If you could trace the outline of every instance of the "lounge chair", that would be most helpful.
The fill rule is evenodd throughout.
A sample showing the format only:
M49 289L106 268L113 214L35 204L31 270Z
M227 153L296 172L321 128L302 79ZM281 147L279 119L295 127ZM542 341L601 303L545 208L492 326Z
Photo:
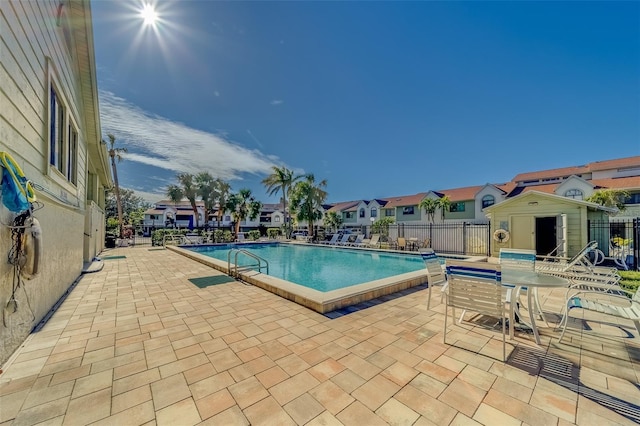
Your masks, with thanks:
M432 289L435 285L443 286L441 300L444 295L444 291L447 283L447 279L439 259L432 249L427 249L420 253L428 273L427 277L428 281L428 294L427 309L430 309L430 304Z
M451 261L447 260L446 265L448 280L448 290L446 296L446 303L447 309L445 315L443 341L446 345L448 308L451 307L455 325L455 308L460 308L466 311L472 311L484 315L496 317L502 326L503 360L506 361L506 332L505 309L503 301L503 291L501 283L501 272L500 265L482 262Z
M322 241L320 241L320 244L329 245L334 245L337 243L340 236L340 234L336 233L332 235L331 239Z
M364 239L364 235L362 234L358 234L353 242L348 242L344 245L350 246L357 247L361 245Z
M407 245L406 240L404 237L399 237L397 240L397 249L400 250L406 250Z
M371 237L370 241L367 243L367 247L374 248L379 248L380 246L380 234L373 234Z
M203 242L203 238L197 234L185 234L183 237L183 243L186 244L192 245L197 244L202 244Z
M576 255L569 259L563 257L547 256L542 257L536 264L536 270L539 272L554 274L582 272L588 272L594 267L593 263L589 260L589 254L596 249L598 245L596 241L591 241L580 250Z
M616 295L599 291L588 291L578 292L568 299L566 307L567 312L561 323L562 332L559 338L560 343L565 333L571 311L578 308L632 321L639 335L640 335L640 286L634 294L623 290L620 290L629 295Z
M351 238L353 234L343 234L341 237L335 244L336 245L342 246L348 244L349 240L349 238Z

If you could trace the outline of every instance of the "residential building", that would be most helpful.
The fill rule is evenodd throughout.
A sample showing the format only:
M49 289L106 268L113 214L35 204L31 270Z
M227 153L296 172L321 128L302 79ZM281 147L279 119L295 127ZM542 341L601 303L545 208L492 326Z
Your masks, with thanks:
M83 0L67 0L63 2L0 1L0 42L3 52L0 67L2 74L2 107L0 111L0 150L8 153L34 185L38 202L34 207L34 214L42 227L42 249L40 255L39 275L22 282L18 290L14 267L6 262L0 262L0 303L1 307L14 306L16 310L4 309L4 326L0 328L0 364L5 361L81 275L85 264L91 261L105 246L105 190L113 186L106 144L102 143L90 2ZM6 226L0 226L0 253L9 253L12 247L12 230ZM0 219L3 224L11 224L15 215L0 205Z

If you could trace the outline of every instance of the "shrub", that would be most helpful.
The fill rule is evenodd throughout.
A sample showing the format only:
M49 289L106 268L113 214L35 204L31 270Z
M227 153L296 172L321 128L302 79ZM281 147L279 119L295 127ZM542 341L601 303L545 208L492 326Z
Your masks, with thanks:
M275 239L280 235L280 230L277 228L269 228L267 231L268 238Z
M248 239L255 241L257 241L260 237L260 231L258 230L251 230L246 233L248 237Z
M624 289L633 293L635 293L640 285L640 272L636 271L619 271L619 273L622 278L620 282L620 286Z

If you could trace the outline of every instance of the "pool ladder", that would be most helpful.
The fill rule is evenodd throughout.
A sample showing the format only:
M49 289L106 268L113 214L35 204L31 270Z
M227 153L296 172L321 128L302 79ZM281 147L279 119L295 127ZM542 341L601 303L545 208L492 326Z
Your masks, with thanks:
M266 274L269 275L269 265L267 260L260 257L244 249L231 249L228 253L228 270L229 275L238 278L241 272L251 270L256 270L261 273L263 268L266 268ZM243 254L256 260L257 263L254 264L244 265L241 267L238 266L238 255ZM235 253L233 268L232 270L231 257L232 253Z

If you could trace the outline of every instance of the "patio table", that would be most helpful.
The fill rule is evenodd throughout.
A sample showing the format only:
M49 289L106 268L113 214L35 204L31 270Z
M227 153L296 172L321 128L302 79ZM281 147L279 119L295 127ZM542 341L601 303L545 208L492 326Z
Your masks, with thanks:
M567 279L562 277L554 276L532 271L504 268L502 271L502 285L513 286L514 288L511 294L510 307L509 330L510 338L513 339L514 333L515 311L518 295L523 286L527 288L527 307L529 314L530 325L533 332L536 343L540 346L541 342L535 321L534 302L534 296L539 288L557 288L568 287L571 282Z

